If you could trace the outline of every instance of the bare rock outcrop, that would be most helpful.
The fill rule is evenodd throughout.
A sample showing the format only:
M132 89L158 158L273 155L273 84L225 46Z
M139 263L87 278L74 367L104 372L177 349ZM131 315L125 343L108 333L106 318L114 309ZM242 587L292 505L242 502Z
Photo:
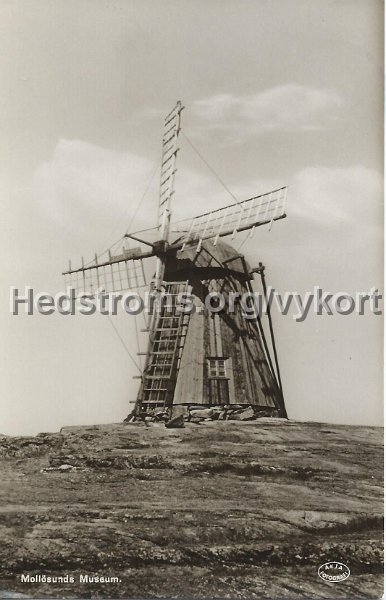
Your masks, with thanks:
M60 434L42 434L36 437L0 438L1 499L0 528L1 590L39 598L83 597L148 598L273 598L379 598L382 593L382 532L383 524L382 459L382 434L381 429L292 422L271 418L214 421L203 415L200 424L185 422L183 428L166 428L164 422L138 423L63 428ZM331 559L349 565L351 577L337 585L318 578L318 566ZM21 582L21 575L74 576L74 583ZM79 582L79 576L115 578L117 581Z

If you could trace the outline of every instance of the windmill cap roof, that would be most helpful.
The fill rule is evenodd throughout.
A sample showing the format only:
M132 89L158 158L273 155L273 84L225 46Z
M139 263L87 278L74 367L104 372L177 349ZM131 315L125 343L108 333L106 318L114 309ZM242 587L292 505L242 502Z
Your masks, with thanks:
M243 255L230 245L219 239L215 246L212 239L203 241L199 251L197 253L198 241L191 242L182 249L177 250L176 256L177 262L175 266L176 270L180 270L186 268L214 268L227 269L231 271L241 273L245 276L245 268L249 272L250 268Z

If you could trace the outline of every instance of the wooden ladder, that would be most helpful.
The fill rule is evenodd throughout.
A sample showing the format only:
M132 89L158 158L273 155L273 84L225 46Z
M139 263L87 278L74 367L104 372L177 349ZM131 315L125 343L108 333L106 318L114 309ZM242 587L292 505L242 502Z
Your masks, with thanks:
M179 368L188 328L190 315L182 311L183 305L179 300L180 293L189 293L189 286L187 282L171 282L165 283L165 293L167 301L161 304L158 313L152 315L149 330L149 343L145 366L141 378L141 384L136 405L136 413L146 412L150 409L159 408L167 408L172 406Z

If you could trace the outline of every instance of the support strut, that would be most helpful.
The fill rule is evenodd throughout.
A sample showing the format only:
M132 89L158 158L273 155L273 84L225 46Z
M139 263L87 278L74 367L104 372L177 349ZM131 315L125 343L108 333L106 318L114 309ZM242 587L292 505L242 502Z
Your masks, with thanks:
M280 371L277 351L274 333L273 329L273 325L270 307L267 296L267 290L265 274L265 267L263 263L259 262L259 267L251 271L251 274L256 273L260 275L266 307L270 334L275 363L276 377L282 401L282 405L283 417L288 418L285 406L284 399L281 377Z

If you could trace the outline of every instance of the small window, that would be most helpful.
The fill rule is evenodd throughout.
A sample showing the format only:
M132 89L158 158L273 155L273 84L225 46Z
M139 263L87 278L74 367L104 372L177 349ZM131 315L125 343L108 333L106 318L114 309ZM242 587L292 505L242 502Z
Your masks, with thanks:
M209 378L227 378L226 367L226 359L216 358L208 358L208 370Z

